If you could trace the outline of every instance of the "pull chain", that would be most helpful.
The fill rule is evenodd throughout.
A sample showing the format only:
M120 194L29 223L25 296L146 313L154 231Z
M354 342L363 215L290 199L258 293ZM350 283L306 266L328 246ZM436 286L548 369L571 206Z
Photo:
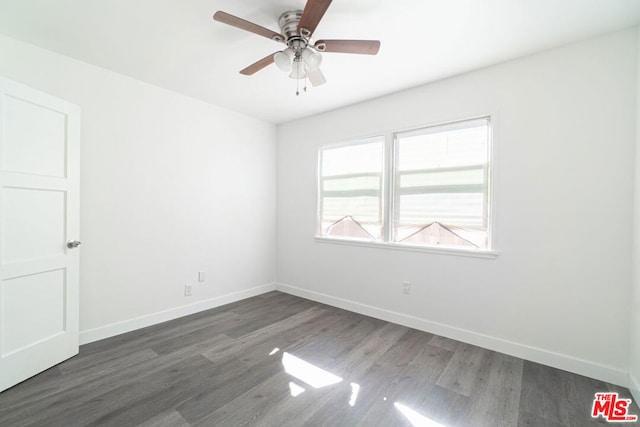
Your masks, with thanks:
M293 63L296 65L294 66L298 68L297 69L296 77L300 75L300 70L301 66L305 66L300 62L302 61L297 61ZM303 80L299 78L296 78L296 96L299 96L300 92L300 80ZM305 71L303 91L303 92L307 93L307 84L308 78L307 80L306 69Z
M299 96L299 87L300 77L299 79L300 71L300 62L298 61L295 63L297 68L296 83L296 96Z

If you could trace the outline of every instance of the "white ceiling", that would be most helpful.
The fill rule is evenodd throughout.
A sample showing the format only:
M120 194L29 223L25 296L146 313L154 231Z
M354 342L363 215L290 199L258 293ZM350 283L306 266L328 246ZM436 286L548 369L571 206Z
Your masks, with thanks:
M329 83L295 96L296 82L272 65L250 77L239 75L239 70L283 46L265 38L213 21L215 11L222 10L279 32L277 18L283 11L304 8L305 0L23 0L0 0L0 33L162 87L274 123L280 123L347 105L557 46L636 25L640 22L640 0L334 0L314 34L315 38L336 39L378 39L383 42L378 56L324 53L322 69Z

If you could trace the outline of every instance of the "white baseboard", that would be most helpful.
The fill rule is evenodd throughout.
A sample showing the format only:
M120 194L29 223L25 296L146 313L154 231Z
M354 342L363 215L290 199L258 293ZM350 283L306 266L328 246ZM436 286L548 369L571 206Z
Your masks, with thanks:
M625 387L629 386L629 373L616 368L562 354L557 353L459 328L404 314L312 291L281 283L276 283L276 290L354 312L449 338L535 362L600 380ZM634 395L639 402L638 397Z
M629 385L628 387L630 390L634 400L639 407L640 405L640 382L634 375L630 373L629 376ZM640 417L640 414L635 414L639 415Z
M83 331L80 332L80 345L85 344L156 324L171 320L227 304L275 290L275 283L259 286L194 303L177 307L127 320Z

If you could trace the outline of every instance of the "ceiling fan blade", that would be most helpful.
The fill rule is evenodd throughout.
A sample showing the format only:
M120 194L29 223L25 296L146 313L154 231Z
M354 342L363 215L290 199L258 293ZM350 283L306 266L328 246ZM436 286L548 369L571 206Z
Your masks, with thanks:
M274 58L275 52L269 55L252 64L240 71L240 74L247 75L247 76L252 75L257 72L261 70L274 62Z
M315 70L315 71L307 73L307 76L312 85L315 87L322 85L326 83L326 79L320 69L319 68Z
M333 0L308 0L303 11L301 18L298 24L298 31L302 33L302 29L308 30L308 34L302 34L309 38L313 33L332 1Z
M217 21L243 30L248 31L279 42L284 42L285 38L283 35L251 22L238 17L234 16L222 11L217 11L212 18Z
M323 52L347 53L358 54L377 55L381 43L377 40L318 40L314 45L318 51Z

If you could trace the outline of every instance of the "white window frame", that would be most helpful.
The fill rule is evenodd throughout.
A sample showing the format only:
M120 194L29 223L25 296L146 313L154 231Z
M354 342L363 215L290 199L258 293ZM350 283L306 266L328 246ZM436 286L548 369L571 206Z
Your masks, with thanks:
M321 146L318 150L317 191L317 213L315 241L319 243L339 244L438 254L493 259L498 256L495 234L495 205L496 201L493 178L496 172L495 152L496 148L496 130L498 121L496 112L419 125L401 129L394 129L371 136ZM489 129L486 178L487 244L487 249L446 247L392 242L392 222L394 218L394 203L396 196L393 192L396 176L396 135L433 127L449 125L486 118L489 123ZM382 174L382 192L381 196L382 212L382 228L381 241L367 241L344 238L336 236L321 236L321 170L322 149L359 144L384 136L384 164Z

